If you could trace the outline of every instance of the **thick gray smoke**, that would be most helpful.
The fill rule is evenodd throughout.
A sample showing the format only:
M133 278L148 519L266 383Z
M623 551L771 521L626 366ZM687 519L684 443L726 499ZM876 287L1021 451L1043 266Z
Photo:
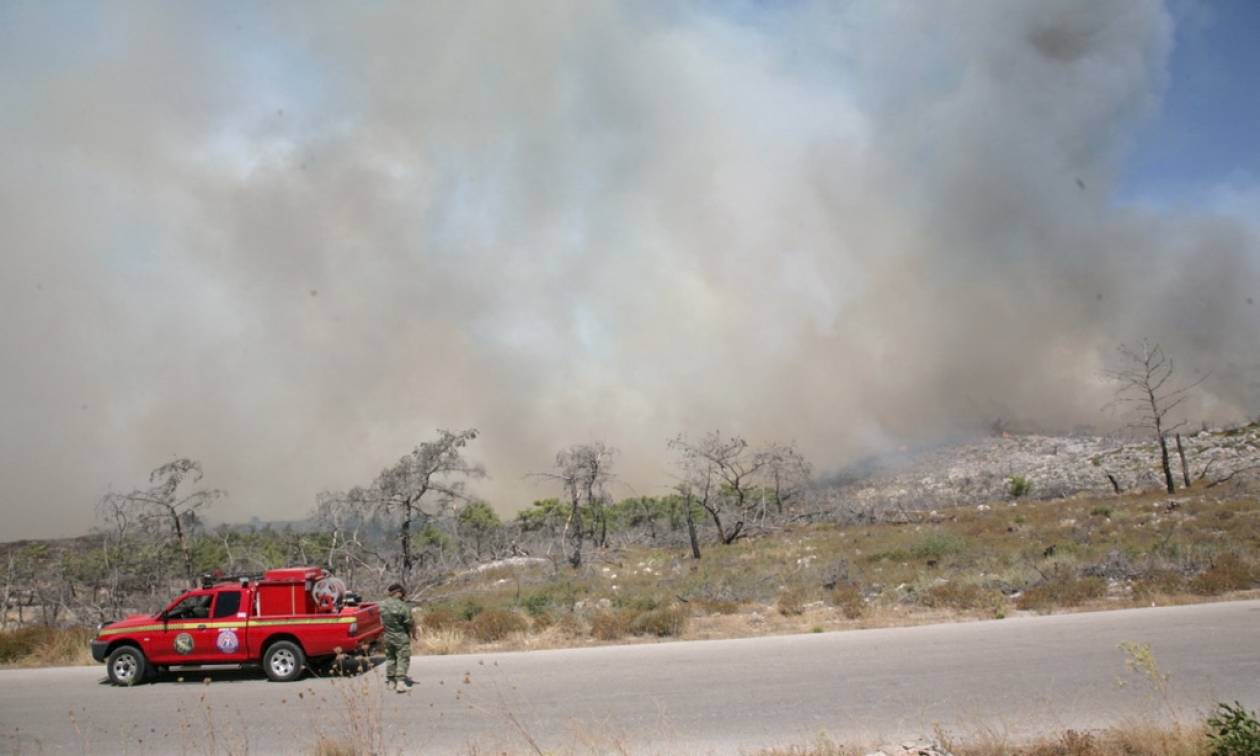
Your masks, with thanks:
M6 315L0 322L0 474L7 538L86 531L94 502L107 488L129 489L174 454L202 460L209 484L230 490L215 519L299 517L319 490L364 483L439 426L481 428L474 452L493 476L479 490L506 512L548 493L521 475L546 468L559 446L600 438L622 450L621 474L643 494L668 486L666 438L718 428L762 440L796 440L821 470L890 445L972 431L998 417L1048 428L1116 422L1098 412L1109 393L1100 375L1117 343L1151 335L1177 357L1187 376L1212 369L1194 418L1254 412L1257 309L1250 305L1260 244L1255 228L1223 215L1121 206L1112 192L1137 128L1158 111L1172 42L1172 17L1159 2L872 2L678 6L604 2L483 3L463 2L345 4L104 6L93 11L35 3L0 6L0 289Z

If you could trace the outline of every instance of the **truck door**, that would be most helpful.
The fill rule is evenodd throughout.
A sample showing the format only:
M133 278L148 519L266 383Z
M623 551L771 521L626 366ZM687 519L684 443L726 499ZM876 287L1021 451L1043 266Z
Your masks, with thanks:
M156 663L170 665L208 663L203 660L214 655L214 639L208 626L214 595L211 591L192 591L183 596L162 614L163 630L155 632L149 653L150 659Z
M207 649L212 649L213 662L232 663L240 663L248 660L248 651L245 632L248 612L247 598L243 590L219 590L216 595L210 620L208 624Z

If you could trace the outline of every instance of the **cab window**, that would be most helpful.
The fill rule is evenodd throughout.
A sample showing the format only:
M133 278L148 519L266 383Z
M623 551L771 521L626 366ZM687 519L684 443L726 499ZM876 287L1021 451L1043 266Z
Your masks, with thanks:
M234 618L240 609L241 599L241 591L222 591L218 593L213 614L213 618Z
M207 593L188 595L166 613L167 619L200 619L209 617L212 595Z

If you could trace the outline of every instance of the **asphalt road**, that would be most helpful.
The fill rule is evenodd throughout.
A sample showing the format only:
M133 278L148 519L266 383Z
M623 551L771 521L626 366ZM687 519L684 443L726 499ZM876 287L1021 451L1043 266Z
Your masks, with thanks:
M531 741L548 752L731 753L765 746L812 742L820 731L849 743L875 743L931 733L936 723L955 734L987 728L1017 736L1048 729L1099 727L1133 717L1165 722L1171 713L1196 721L1214 702L1240 700L1253 709L1260 705L1260 600L943 625L748 639L412 659L413 690L407 694L384 693L380 668L349 678L270 684L257 673L233 670L199 673L124 690L106 685L102 667L0 671L0 751L25 753L184 752L310 753L321 736L384 752L461 753L532 752ZM1127 669L1121 642L1150 644L1158 667L1169 676L1166 696L1142 676Z

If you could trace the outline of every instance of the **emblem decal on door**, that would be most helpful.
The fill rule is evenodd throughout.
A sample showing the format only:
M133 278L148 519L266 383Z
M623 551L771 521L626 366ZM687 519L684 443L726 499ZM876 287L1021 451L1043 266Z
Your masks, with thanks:
M184 632L177 635L174 641L174 648L176 652L182 655L188 655L194 648L194 641L192 636L188 632Z
M233 629L224 629L219 632L216 641L216 646L220 652L227 654L235 653L239 647L239 639L236 633Z

